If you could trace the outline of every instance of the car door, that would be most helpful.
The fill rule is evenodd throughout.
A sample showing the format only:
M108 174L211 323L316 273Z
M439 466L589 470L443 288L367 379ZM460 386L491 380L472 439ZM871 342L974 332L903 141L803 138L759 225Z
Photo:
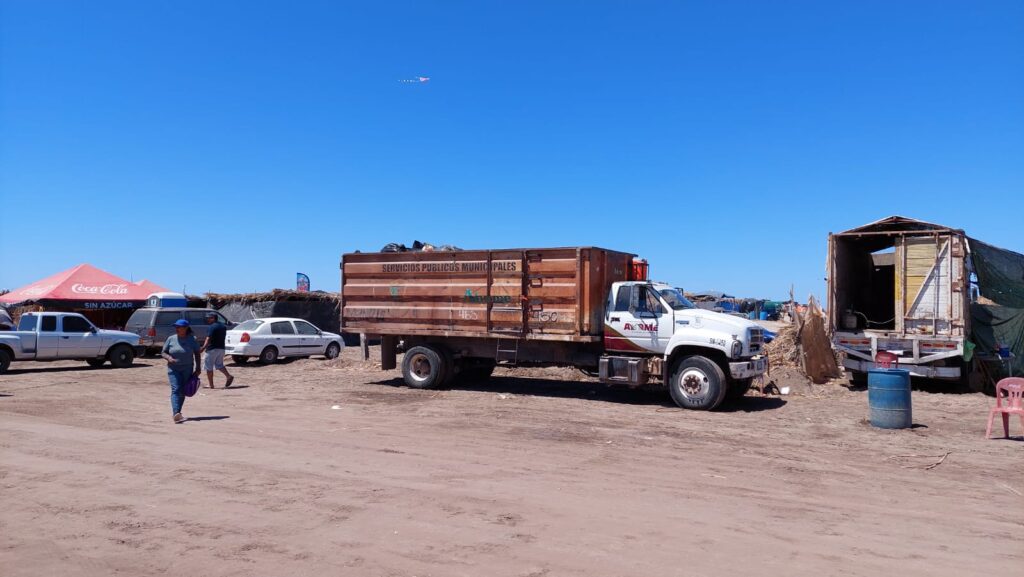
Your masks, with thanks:
M61 316L58 345L58 358L65 359L78 359L98 357L101 353L102 337L96 332L94 326L82 316Z
M323 354L326 346L325 340L321 337L321 333L318 328L306 321L300 320L296 320L294 323L296 330L303 346L302 351L303 355L318 355Z
M195 339L201 347L209 333L209 326L206 321L206 316L208 311L200 309L198 310L188 310L184 311L184 317L191 325Z
M60 336L58 330L58 319L56 315L41 315L39 318L39 330L37 340L37 347L36 358L40 360L54 360L58 358Z
M181 310L163 310L157 312L154 322L154 346L162 347L170 336L175 334L174 323L182 318Z
M281 356L297 356L301 355L302 344L300 339L295 330L291 321L273 321L271 324L271 337Z

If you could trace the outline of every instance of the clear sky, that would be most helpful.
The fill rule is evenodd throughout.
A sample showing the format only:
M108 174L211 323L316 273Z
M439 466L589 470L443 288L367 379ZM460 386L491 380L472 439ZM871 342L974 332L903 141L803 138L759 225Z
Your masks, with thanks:
M313 289L337 290L339 254L417 239L467 248L594 245L639 253L651 261L652 276L692 290L720 290L743 296L782 298L794 282L799 296L823 293L826 236L895 213L958 227L993 244L1024 252L1024 1L585 2L303 2L73 1L1 0L0 22L0 287L14 288L82 262L193 293L251 291L293 286L296 271L310 274ZM429 75L428 84L398 82Z

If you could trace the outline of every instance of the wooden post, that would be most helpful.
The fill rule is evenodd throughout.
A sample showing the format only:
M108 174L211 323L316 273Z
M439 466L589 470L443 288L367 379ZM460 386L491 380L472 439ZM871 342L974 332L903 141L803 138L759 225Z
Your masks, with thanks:
M362 353L363 358L364 362L369 360L369 339L365 333L360 333L360 345Z
M397 337L393 335L381 335L381 366L382 370L391 370L397 368L396 355Z

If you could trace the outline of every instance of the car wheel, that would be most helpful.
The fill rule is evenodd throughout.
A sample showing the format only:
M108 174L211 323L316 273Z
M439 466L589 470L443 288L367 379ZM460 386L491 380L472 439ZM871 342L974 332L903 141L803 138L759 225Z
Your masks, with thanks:
M5 350L0 349L0 374L6 372L10 365L11 361L11 357L9 353Z
M249 359L248 357L239 355L232 355L231 358L235 364L243 365L248 363Z
M263 364L273 364L278 360L279 356L278 350L273 346L267 346L261 353L259 357L259 361Z
M444 382L446 373L444 355L434 348L426 346L416 346L407 351L403 357L402 370L405 383L410 387L420 389L428 389L438 387Z
M675 366L669 385L670 394L674 402L682 408L698 410L711 410L717 407L724 399L727 389L726 379L723 370L713 361L705 357L695 355L682 358Z
M340 352L340 347L337 343L331 342L327 347L325 351L325 358L329 360L335 359L339 356Z
M102 367L105 363L107 359L88 359L86 361L88 365L95 368Z
M117 345L108 354L111 363L114 368L126 368L132 366L134 359L134 352L131 347L124 345Z

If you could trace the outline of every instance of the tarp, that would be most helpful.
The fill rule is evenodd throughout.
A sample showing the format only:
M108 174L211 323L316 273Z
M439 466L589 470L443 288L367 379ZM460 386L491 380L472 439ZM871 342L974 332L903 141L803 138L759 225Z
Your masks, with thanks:
M137 286L145 293L147 297L153 293L164 292L168 292L167 289L155 284L150 281L144 279L133 283Z
M314 300L300 301L260 301L248 303L238 302L228 302L216 309L233 322L240 322L256 318L281 317L300 318L310 322L322 330L336 333L340 333L340 302L336 300Z
M998 345L1008 346L1015 356L1010 365L1010 376L1024 376L1024 255L1004 249L970 238L971 258L980 294L996 305L975 303L971 305L972 335L971 339L982 353L988 356L996 354Z
M1007 345L1016 357L1010 362L1010 375L1003 374L1006 365L989 363L989 367L1002 376L1024 376L1024 308L1014 308L1002 306L973 303L971 306L972 334L971 340L977 345L978 349L990 357L994 356L999 345Z
M0 306L0 330L12 330L15 326L13 321L7 310Z
M167 290L146 280L134 283L87 264L81 264L72 268L35 282L27 286L15 290L0 297L0 303L14 304L29 302L52 301L86 301L90 302L103 301L144 301L152 292L163 292Z
M971 257L981 295L1000 305L1015 308L1024 308L1024 255L990 245L970 237Z

